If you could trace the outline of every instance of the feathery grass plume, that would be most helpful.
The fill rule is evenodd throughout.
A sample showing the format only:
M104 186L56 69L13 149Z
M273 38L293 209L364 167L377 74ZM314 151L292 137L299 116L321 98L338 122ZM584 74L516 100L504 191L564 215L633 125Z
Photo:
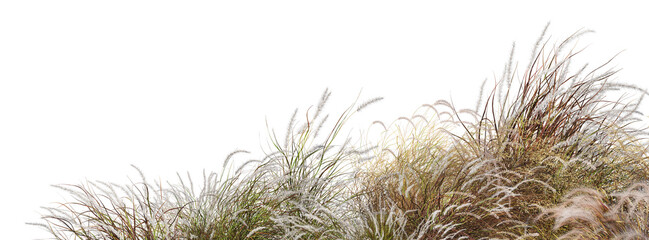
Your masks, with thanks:
M554 229L565 228L571 229L558 238L561 239L649 239L649 185L646 183L637 183L623 191L609 195L593 189L576 189L567 194L559 205L546 210L545 213L550 215L555 220Z

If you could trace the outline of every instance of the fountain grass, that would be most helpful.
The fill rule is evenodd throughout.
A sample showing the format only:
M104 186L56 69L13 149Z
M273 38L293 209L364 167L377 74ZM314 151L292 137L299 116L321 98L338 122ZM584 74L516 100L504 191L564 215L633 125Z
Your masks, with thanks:
M138 168L140 181L124 184L91 181L76 185L56 185L72 199L46 208L40 223L33 223L49 232L54 239L639 239L648 238L647 183L649 176L646 131L641 126L639 106L647 92L635 86L612 81L617 70L607 68L610 61L592 68L585 65L574 69L571 64L581 51L572 42L588 31L579 31L560 42L551 45L544 31L533 49L529 62L519 74L518 63L511 58L494 86L484 84L475 109L459 109L451 102L443 100L423 105L410 117L403 117L388 125L377 121L372 125L382 127L380 139L369 139L367 145L357 144L358 140L345 136L344 126L351 117L382 98L355 103L331 119L323 110L331 93L325 90L313 112L294 113L290 120L283 140L269 127L269 150L262 158L235 165L231 159L246 151L236 151L228 156L220 173L204 173L201 184L195 185L191 177L180 177L174 182L149 182Z

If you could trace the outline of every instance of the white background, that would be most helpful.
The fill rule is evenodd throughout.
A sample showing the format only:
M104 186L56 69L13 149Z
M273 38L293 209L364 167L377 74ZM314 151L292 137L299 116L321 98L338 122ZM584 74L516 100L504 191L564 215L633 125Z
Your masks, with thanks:
M0 2L0 239L32 239L47 235L23 223L38 221L40 206L60 201L65 195L51 188L49 184L74 183L93 179L126 182L128 176L137 176L128 164L136 164L151 178L169 179L178 171L219 170L225 156L234 149L243 148L259 153L267 141L265 120L282 135L292 111L297 107L304 109L316 103L325 87L333 91L332 100L326 111L336 115L353 102L362 89L362 99L383 96L385 100L369 109L354 123L365 127L373 120L390 121L413 112L420 105L451 96L458 107L474 107L481 81L500 75L513 41L517 43L517 56L525 65L533 44L547 22L552 22L548 33L557 41L583 27L597 32L580 39L580 46L589 46L580 59L594 64L603 62L621 50L625 50L613 64L624 69L616 79L647 88L649 15L645 6L614 2L536 1L532 4L487 1L440 4L433 1L323 1L317 2L291 1L46 1L19 0Z

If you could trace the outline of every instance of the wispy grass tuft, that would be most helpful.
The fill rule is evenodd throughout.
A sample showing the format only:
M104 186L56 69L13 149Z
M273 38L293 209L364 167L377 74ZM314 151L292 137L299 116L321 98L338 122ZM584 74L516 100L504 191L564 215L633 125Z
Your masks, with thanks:
M179 237L178 233L174 229L177 225L182 207L175 206L170 200L166 190L159 187L159 183L153 184L147 182L140 170L136 168L142 177L140 182L132 182L126 185L120 185L112 183L99 182L89 182L77 185L55 185L55 187L69 193L73 200L59 204L55 207L44 208L48 213L42 216L45 223L37 224L50 232L55 239L175 239Z
M623 191L614 193L610 195L594 189L577 189L573 190L567 194L559 205L545 211L548 214L555 220L554 229L568 228L571 230L561 235L560 239L649 239L649 186L645 183L636 183Z

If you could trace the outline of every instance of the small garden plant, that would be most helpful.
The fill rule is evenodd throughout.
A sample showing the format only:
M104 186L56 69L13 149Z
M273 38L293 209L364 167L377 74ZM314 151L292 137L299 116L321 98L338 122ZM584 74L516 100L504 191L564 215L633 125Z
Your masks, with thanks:
M534 46L529 62L523 64L510 59L499 79L491 86L483 84L475 108L458 108L451 102L443 100L421 106L412 116L400 118L390 124L374 122L369 130L380 131L380 139L353 139L346 134L345 124L350 118L382 99L377 98L356 102L337 114L326 114L324 108L332 93L325 91L317 104L305 112L295 111L283 136L269 129L268 142L272 149L259 159L235 165L232 160L247 151L236 151L226 157L222 171L205 173L199 181L187 176L165 182L149 181L137 167L138 180L125 184L96 181L70 185L55 185L69 197L66 201L45 208L41 221L33 224L49 232L54 239L329 239L649 239L649 164L644 117L638 110L643 98L648 92L633 85L617 82L613 78L618 70L609 68L608 64L575 66L573 61L581 51L573 42L586 31L579 31L562 41L554 42L546 38L545 31Z

